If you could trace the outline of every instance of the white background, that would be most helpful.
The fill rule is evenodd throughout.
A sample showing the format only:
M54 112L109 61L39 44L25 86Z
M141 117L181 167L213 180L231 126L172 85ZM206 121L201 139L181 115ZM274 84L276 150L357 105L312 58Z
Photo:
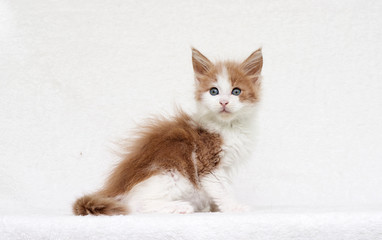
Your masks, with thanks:
M236 190L240 200L256 208L293 206L298 207L358 207L382 205L382 7L381 1L177 1L115 1L85 0L53 1L47 0L21 1L0 1L0 214L20 214L35 213L70 214L72 201L82 194L94 191L101 185L114 164L118 162L116 143L126 137L135 124L153 114L171 114L177 104L189 112L193 110L193 77L190 46L194 46L211 59L230 59L242 60L259 47L263 46L264 62L263 97L258 117L258 135L253 157L242 170L236 180Z

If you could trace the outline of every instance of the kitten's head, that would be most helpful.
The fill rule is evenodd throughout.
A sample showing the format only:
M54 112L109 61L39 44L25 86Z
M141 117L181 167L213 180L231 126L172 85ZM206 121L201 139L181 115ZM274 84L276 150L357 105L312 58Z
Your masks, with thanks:
M254 52L244 61L240 63L228 61L213 63L209 60L197 50L192 48L192 61L195 74L196 88L196 92L195 97L197 101L199 110L204 113L224 121L231 121L252 112L259 99L259 95L261 78L261 73L263 62L262 52L260 48Z

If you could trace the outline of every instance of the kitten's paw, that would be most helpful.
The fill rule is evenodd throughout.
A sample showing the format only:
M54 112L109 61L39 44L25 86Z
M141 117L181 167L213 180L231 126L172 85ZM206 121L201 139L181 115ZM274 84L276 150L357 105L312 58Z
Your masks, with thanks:
M170 207L169 206L169 211L170 213L181 214L187 214L192 213L194 212L194 208L189 203L185 203L181 202L183 203L177 203Z
M241 213L248 212L250 211L250 207L246 205L235 203L231 203L233 204L228 204L220 206L219 207L219 208L221 212L226 212Z

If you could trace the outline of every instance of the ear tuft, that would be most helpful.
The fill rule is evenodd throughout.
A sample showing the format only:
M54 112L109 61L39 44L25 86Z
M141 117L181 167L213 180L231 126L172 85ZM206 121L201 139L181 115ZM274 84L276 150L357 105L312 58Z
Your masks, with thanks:
M260 48L254 52L241 64L242 68L247 75L252 76L260 76L263 64L263 62L262 49Z
M200 74L204 74L213 66L212 62L197 50L198 49L192 48L192 58L193 68L196 75Z

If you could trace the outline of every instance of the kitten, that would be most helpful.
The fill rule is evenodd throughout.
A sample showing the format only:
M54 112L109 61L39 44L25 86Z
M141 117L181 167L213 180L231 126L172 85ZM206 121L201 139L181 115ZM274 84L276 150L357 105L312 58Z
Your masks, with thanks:
M113 215L135 213L185 213L215 211L227 212L234 211L245 211L246 207L237 203L232 193L231 182L231 174L238 164L250 156L253 117L259 97L261 74L263 61L261 48L254 52L242 63L228 61L213 63L209 60L196 49L192 49L192 60L195 76L197 111L194 115L188 115L182 112L172 119L157 120L148 124L131 146L127 155L111 174L103 188L94 194L84 196L76 201L73 206L74 215Z

